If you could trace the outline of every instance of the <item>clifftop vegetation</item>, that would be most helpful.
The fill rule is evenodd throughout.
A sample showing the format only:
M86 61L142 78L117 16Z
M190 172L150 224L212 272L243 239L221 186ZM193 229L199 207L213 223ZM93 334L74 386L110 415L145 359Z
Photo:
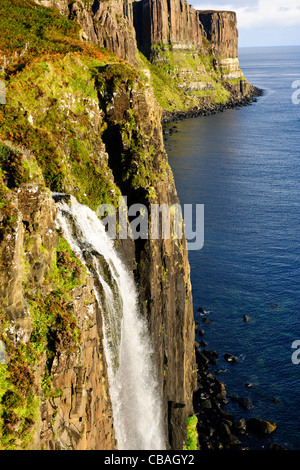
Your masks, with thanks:
M117 87L121 81L129 86L138 78L138 74L131 66L120 59L111 52L93 44L81 41L79 37L80 26L66 19L55 10L37 6L32 0L2 0L0 7L0 27L1 31L0 48L0 56L3 62L2 76L6 86L7 104L0 107L0 138L3 143L10 142L22 151L25 147L42 171L45 183L52 191L72 191L81 202L86 203L95 209L100 203L114 202L120 193L113 183L111 172L107 165L107 157L101 137L107 126L104 113L99 107L99 93L113 93L112 86ZM113 67L113 71L106 73L107 67Z

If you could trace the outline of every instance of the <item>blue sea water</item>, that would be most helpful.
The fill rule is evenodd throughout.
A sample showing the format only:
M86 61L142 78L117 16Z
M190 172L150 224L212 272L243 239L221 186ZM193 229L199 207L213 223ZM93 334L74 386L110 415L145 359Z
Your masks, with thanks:
M300 338L300 106L297 102L292 82L300 80L300 47L244 48L239 51L240 64L245 76L251 83L264 90L264 95L251 105L211 116L188 119L176 124L179 132L167 137L166 146L181 204L205 204L205 243L202 250L189 252L194 303L196 321L201 323L202 319L196 307L205 308L212 323L203 325L208 348L219 352L218 368L223 370L218 377L226 384L227 394L250 398L253 403L252 410L242 410L236 402L229 400L226 409L241 418L260 417L278 425L274 434L258 445L267 448L272 441L292 449L300 449L300 366L292 363L292 343ZM241 359L235 364L229 364L222 358L227 351ZM249 323L243 321L244 313L250 317ZM253 383L251 388L246 387L245 383Z

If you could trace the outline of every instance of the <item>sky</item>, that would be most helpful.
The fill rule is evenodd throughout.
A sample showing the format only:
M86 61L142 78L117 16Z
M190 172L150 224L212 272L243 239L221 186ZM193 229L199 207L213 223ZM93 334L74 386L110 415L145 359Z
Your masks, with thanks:
M300 45L300 0L248 0L244 1L240 0L202 0L188 0L196 9L203 10L209 9L216 10L231 10L236 12L237 16L239 35L239 47L245 47L272 46L289 45Z

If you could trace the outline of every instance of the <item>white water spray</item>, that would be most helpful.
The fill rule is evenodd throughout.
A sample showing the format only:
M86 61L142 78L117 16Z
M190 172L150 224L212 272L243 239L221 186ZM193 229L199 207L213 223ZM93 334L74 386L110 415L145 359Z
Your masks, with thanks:
M160 394L153 359L153 350L145 321L139 312L136 287L133 279L127 270L114 249L113 242L108 238L103 225L95 213L86 206L79 204L73 196L54 194L58 207L57 225L61 230L64 237L69 243L72 249L85 265L94 279L96 297L102 313L104 328L104 345L108 369L110 393L112 403L115 432L119 450L165 450L165 440L163 428L162 409Z

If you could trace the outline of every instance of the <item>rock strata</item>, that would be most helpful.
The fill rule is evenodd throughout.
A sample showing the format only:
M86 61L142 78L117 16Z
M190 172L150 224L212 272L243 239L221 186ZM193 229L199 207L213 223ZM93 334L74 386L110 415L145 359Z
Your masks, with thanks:
M37 396L40 403L36 419L40 426L35 426L32 450L42 449L51 450L57 449L73 450L101 448L116 448L110 399L105 358L103 354L103 335L101 317L93 291L93 280L87 275L82 285L69 293L68 306L81 333L81 340L75 349L69 352L59 339L55 324L51 331L55 338L55 343L51 347L53 356L50 362L46 354L41 355L32 371L31 392ZM58 238L55 227L56 208L53 198L42 182L33 184L22 184L17 190L14 201L18 216L14 224L2 232L0 276L1 280L0 303L10 322L10 327L3 331L7 346L7 363L13 362L13 350L23 344L28 346L34 336L32 306L40 296L50 299L55 288L49 281L50 272L55 262L55 253L58 243ZM51 386L46 393L41 385L46 369L51 379ZM19 370L25 369L25 365L20 365Z
M6 309L4 321L10 323L4 334L18 351L21 341L35 340L43 352L32 368L33 384L30 379L30 390L39 401L36 412L39 419L30 421L36 433L32 444L35 448L58 449L116 449L102 334L101 316L93 295L91 279L83 276L79 281L76 275L81 272L74 255L66 248L58 250L55 226L55 203L49 191L66 192L93 208L106 201L115 201L115 193L128 197L128 206L138 202L150 209L151 203L172 205L179 202L172 173L164 147L161 120L161 110L149 85L133 67L106 53L107 64L86 54L82 52L70 53L58 58L49 56L38 73L41 79L38 84L24 80L22 69L17 78L21 95L15 95L10 108L1 109L1 116L27 116L13 130L19 129L15 141L23 135L22 147L32 159L22 171L28 179L36 177L26 172L41 174L37 184L4 189L15 201L10 224L3 232L0 303ZM147 320L154 347L168 448L181 450L187 439L187 417L193 413L193 391L196 385L196 370L194 344L194 322L188 256L185 237L179 240L160 235L157 239L117 241L120 256L127 261L138 284L141 310ZM36 91L42 99L28 100L30 86L44 88ZM56 287L67 275L73 275L67 285ZM13 137L11 125L7 134L1 129L7 140ZM33 140L25 140L28 135L33 136L36 151L30 149ZM73 288L69 287L76 280L80 284ZM43 325L41 336L37 325ZM96 58L99 49L95 47Z
M1 191L12 199L5 204L6 217L0 213L1 222L0 273L1 328L1 338L6 341L9 376L13 390L20 384L15 400L23 399L25 418L9 408L9 394L3 394L7 408L4 423L5 430L10 432L11 446L41 449L117 449L110 398L100 310L93 293L93 283L70 249L66 247L55 229L55 205L49 190L68 192L93 208L119 194L128 195L128 205L138 201L149 208L151 203L172 205L179 202L163 143L161 122L162 114L150 82L151 72L143 74L124 62L136 63L135 23L139 44L167 71L168 77L177 77L177 84L185 99L195 92L197 104L186 112L190 115L207 114L249 103L249 84L243 80L230 84L222 83L240 75L236 53L236 27L234 15L201 13L211 19L211 27L206 26L199 13L182 0L144 1L135 8L137 15L142 14L142 33L134 19L130 0L36 0L36 6L29 0L25 5L29 30L44 32L44 24L32 26L31 14L42 7L53 7L81 26L80 37L65 37L69 52L63 55L54 53L44 54L42 64L37 56L27 56L27 67L17 67L8 77L9 106L1 108L1 139L17 143L31 155L22 171L30 173L19 184L11 184L12 174L1 176ZM186 240L160 239L120 242L118 248L137 280L142 311L147 319L155 348L168 448L181 450L186 439L187 417L193 413L193 392L197 386L196 355L198 359L198 386L195 399L201 447L216 448L239 445L239 437L232 418L221 406L226 403L225 386L208 372L208 367L217 364L218 355L212 351L194 349L194 326L191 285ZM201 93L214 90L217 99L227 91L232 98L224 103L204 100ZM99 47L76 47L88 42L110 49L117 57L106 51L99 61ZM33 342L35 349L35 363L22 354ZM172 112L165 119L180 119L189 115ZM42 39L56 43L57 37L45 34ZM35 432L32 442L26 433L28 429ZM224 62L211 54L224 54ZM24 436L18 429L23 419ZM27 406L30 399L35 405L34 410ZM15 159L21 168L22 158ZM69 283L61 285L69 277Z
M202 45L202 36L204 32L203 28L199 20L199 14L195 9L184 0L145 0L134 2L134 25L136 30L138 46L146 55L150 57L153 44L172 44L173 49L183 49L200 48Z
M265 420L258 418L252 418L247 421L247 430L255 434L262 435L267 435L273 433L276 429L277 427L275 423L271 423Z
M221 11L201 11L196 10L184 0L142 0L133 4L133 14L138 48L147 58L151 64L147 73L154 76L153 80L154 88L164 75L166 84L164 93L159 86L157 95L165 112L164 117L165 122L186 117L209 114L236 106L249 104L252 97L257 95L257 90L249 84L239 66L238 51L238 38L237 21L235 12ZM161 97L165 93L168 99ZM182 111L178 112L179 107Z
M211 49L213 54L217 57L223 57L226 59L230 58L233 59L238 57L238 35L236 13L232 11L211 11L207 10L205 11L198 11L198 15L206 38L211 42Z

